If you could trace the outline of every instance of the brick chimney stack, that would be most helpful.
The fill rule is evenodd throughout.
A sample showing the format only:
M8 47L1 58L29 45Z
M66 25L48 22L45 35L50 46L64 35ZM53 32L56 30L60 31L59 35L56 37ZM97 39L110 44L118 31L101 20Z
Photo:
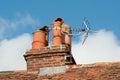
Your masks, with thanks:
M24 56L27 64L27 71L30 72L38 72L40 68L53 67L58 66L62 66L76 64L72 56L71 51L71 36L67 35L63 35L62 32L63 29L63 32L71 32L68 29L64 31L65 28L71 28L67 25L63 25L63 19L59 18L58 18L53 21L55 22L52 22L53 27L53 31L52 46L48 46L48 41L49 37L48 39L49 28L46 26L44 26L40 29L34 32L34 36L32 44L32 49L28 50L25 54Z

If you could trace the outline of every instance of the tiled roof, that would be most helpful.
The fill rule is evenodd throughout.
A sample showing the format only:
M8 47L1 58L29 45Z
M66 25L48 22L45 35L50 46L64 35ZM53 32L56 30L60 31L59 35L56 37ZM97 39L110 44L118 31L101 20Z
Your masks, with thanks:
M66 67L66 71L65 72L61 72L56 74L55 73L53 74L41 75L37 75L40 73L32 72L27 72L24 70L21 71L21 70L11 72L7 71L9 72L4 72L0 73L0 80L120 80L120 62L108 62L110 63L106 62L107 63L103 62L105 63L101 63L87 64L73 65L69 65Z

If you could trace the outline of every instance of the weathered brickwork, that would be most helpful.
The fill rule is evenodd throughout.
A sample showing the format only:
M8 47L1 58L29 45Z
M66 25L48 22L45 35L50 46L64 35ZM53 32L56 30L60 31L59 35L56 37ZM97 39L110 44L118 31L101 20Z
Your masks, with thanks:
M38 71L39 69L40 68L47 67L60 66L65 65L65 61L64 56L67 54L65 53L57 53L53 54L43 54L37 55L33 55L26 57L27 61L27 70L30 71Z
M32 49L32 50L27 51L25 55L24 54L27 64L27 69L29 72L34 71L39 71L39 68L47 67L51 67L58 66L66 65L66 60L65 56L69 54L70 54L69 46L67 45L63 45L59 46L54 46L50 47L42 48L35 50Z

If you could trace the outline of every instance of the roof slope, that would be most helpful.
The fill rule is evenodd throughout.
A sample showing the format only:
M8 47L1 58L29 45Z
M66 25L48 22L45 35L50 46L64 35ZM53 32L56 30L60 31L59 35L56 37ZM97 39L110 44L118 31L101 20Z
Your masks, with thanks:
M107 63L100 63L88 64L74 65L70 65L66 67L66 72L54 74L51 74L39 76L39 74L38 73L30 72L32 73L28 72L24 72L26 71L20 72L21 71L16 72L12 71L14 72L7 71L9 72L0 72L0 80L120 80L120 62L114 62L110 63L106 62Z
M98 63L92 64L82 65L78 65L68 66L68 68L66 72L64 73L54 74L48 75L40 76L39 75L37 79L40 80L44 79L51 80L120 80L120 62L115 62L113 63Z

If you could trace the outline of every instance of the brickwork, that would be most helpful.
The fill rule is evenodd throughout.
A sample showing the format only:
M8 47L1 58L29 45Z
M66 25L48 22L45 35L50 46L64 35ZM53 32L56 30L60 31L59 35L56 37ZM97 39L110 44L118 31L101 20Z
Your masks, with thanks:
M37 55L33 55L26 58L27 60L27 70L30 71L38 71L40 67L41 68L46 67L58 66L65 65L65 62L64 55L66 55L66 53L58 53L54 54L47 54ZM47 60L46 58L47 56Z
M60 46L55 46L47 48L40 48L40 50L31 50L25 53L27 54L24 55L27 63L27 69L29 72L34 71L39 71L39 68L47 67L51 67L58 66L66 65L66 60L65 56L69 54L69 47L65 45L63 46L64 45Z

